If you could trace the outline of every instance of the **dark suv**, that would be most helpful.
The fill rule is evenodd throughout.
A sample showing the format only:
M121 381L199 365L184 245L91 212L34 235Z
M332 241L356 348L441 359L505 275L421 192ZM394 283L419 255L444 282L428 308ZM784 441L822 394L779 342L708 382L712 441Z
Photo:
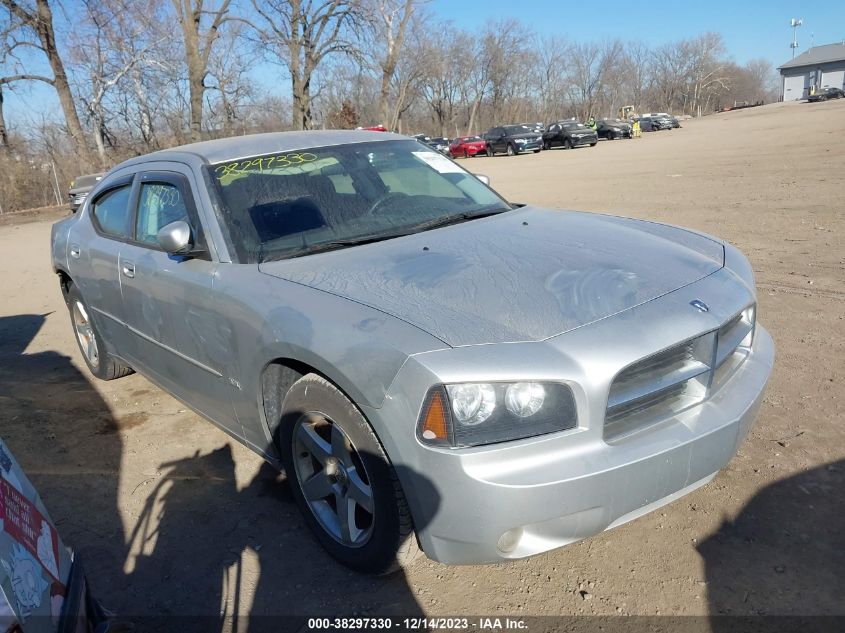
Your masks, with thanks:
M84 202L88 194L92 189L101 179L106 174L102 173L79 176L72 181L68 193L69 201L72 212L76 212Z
M598 141L598 136L596 131L589 127L575 120L566 120L556 122L550 125L547 130L542 136L544 148L549 149L555 146L561 146L568 149L583 145L595 146Z
M532 151L537 154L542 148L542 136L523 125L509 125L491 128L482 137L487 143L487 155L492 156L498 152L506 153L511 156L524 152Z

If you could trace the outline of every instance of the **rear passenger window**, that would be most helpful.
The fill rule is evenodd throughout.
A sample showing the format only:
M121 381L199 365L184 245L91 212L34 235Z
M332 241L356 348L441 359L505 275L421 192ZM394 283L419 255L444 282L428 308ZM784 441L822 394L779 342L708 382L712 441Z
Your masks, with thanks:
M136 237L137 241L153 244L158 244L157 235L159 230L170 223L181 220L190 223L186 206L180 190L177 186L171 184L155 183L143 183L141 187L140 200L136 228Z
M131 190L130 184L125 186L112 190L99 197L93 204L93 214L97 225L102 232L110 236L122 239L128 239L132 236L131 215L128 202Z

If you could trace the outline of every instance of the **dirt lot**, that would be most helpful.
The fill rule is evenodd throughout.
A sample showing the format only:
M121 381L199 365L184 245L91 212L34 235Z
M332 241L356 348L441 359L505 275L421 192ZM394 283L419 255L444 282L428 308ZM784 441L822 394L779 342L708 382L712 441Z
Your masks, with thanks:
M336 566L308 535L284 481L243 448L138 375L109 383L93 382L78 354L58 288L49 267L49 221L0 225L2 297L0 317L0 432L39 488L66 542L82 554L96 594L111 608L130 617L146 614L516 614L845 614L845 410L842 385L845 378L845 144L845 101L816 104L779 104L684 122L684 129L646 134L641 140L601 142L597 147L516 157L475 158L463 164L492 178L494 186L510 199L549 206L611 212L688 226L729 239L750 257L758 278L760 319L774 335L778 354L775 371L756 427L733 462L706 487L656 513L582 543L533 559L490 567L446 567L421 558L405 574L377 579L360 577Z

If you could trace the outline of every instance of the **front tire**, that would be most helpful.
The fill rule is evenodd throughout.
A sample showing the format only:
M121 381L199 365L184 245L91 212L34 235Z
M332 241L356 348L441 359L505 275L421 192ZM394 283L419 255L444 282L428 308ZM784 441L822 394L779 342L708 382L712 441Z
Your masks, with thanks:
M70 283L66 292L65 299L69 310L71 322L80 352L90 372L96 377L102 380L111 380L131 374L133 370L111 355L108 351L103 338L100 334L91 316L91 311L84 301L75 285Z
M512 144L508 144L507 149L507 155L510 156L514 156L518 153L517 152Z
M372 429L358 409L338 388L317 374L308 374L295 383L285 397L280 426L279 440L283 464L295 498L310 529L320 543L335 559L356 571L381 574L393 571L413 561L419 552L408 505L397 476Z
M488 145L485 150L486 156L489 157L493 157L494 155L494 153L491 147Z
M565 138L563 144L563 148L566 150L572 149L572 144L570 140L571 139Z

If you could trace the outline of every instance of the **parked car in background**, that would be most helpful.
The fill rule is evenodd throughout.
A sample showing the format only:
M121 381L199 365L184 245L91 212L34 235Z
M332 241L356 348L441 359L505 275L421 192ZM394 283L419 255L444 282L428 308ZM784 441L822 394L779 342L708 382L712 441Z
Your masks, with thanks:
M845 92L841 89L834 87L827 87L819 89L815 94L808 96L808 102L816 102L825 101L831 99L836 99L845 97Z
M671 120L666 116L643 116L639 118L641 130L644 132L648 132L662 130L671 130L673 126Z
M658 112L656 113L646 113L641 116L644 117L648 117L651 119L658 119L665 120L669 122L669 127L658 127L658 129L673 129L681 127L679 120L674 116L665 112Z
M425 143L437 151L443 154L449 154L449 140L443 137L435 137L430 139Z
M79 176L72 181L68 192L70 208L72 212L76 212L84 202L88 194L91 190L101 179L105 173L96 173L94 174Z
M596 131L582 123L573 119L569 120L558 121L548 126L547 130L542 136L544 148L550 149L557 146L567 149L585 145L595 146L598 141L598 136Z
M598 137L610 140L621 139L628 139L632 138L632 126L626 121L619 119L603 119L597 122L597 127L596 132Z
M758 321L754 276L748 260L730 243L680 227L605 215L511 205L477 177L440 154L398 134L345 131L311 131L238 136L164 150L119 164L97 186L81 212L53 225L51 259L83 359L94 376L110 380L138 371L286 472L289 489L317 540L339 561L360 571L385 572L411 561L419 550L446 564L490 563L522 558L567 545L635 519L703 486L731 459L754 423L773 364L773 340Z
M486 152L489 157L499 153L504 153L512 155L530 151L536 153L540 152L542 148L542 136L531 129L521 124L493 127L482 136L487 144Z
M485 140L478 136L464 136L452 140L449 147L449 152L452 157L462 157L467 158L486 153L487 145Z

